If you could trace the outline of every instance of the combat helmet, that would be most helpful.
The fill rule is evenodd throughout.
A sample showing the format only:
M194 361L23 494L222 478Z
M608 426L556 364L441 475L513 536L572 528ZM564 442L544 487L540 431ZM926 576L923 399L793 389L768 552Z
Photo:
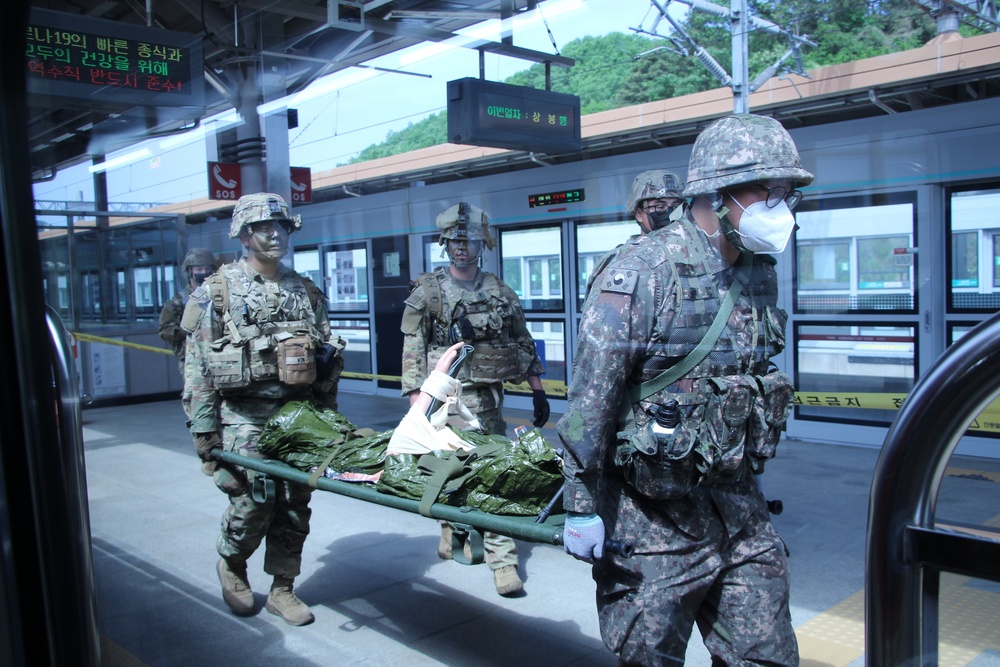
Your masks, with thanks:
M197 266L209 266L214 268L215 262L215 258L212 252L207 248L190 248L186 254L182 262L181 271L185 272L192 267Z
M684 185L680 178L674 173L666 170L649 170L641 173L634 179L626 200L626 214L629 218L634 217L637 208L641 202L648 199L671 198L683 199L682 192Z
M794 187L806 185L813 180L814 175L803 169L799 155L792 138L781 124L773 118L751 114L738 114L719 119L703 130L696 140L692 149L686 186L682 194L686 197L710 194L736 186L770 180L790 180Z
M488 216L482 209L464 202L462 202L449 208L437 216L436 225L440 230L439 245L445 245L448 240L456 240L481 241L487 248L492 250L495 246L495 240L490 233Z
M233 238L238 238L243 227L256 222L275 220L281 220L288 221L292 227L291 231L297 231L302 228L301 215L292 216L289 207L281 196L273 193L256 193L242 196L237 202L233 210L229 236Z

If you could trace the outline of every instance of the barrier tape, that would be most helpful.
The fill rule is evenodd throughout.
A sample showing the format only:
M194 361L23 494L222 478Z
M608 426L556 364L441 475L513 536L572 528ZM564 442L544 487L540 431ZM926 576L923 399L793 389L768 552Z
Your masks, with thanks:
M904 393L842 393L820 392L795 392L794 406L804 408L852 408L886 410L899 410L908 395ZM969 426L968 430L1000 434L1000 398L986 407ZM79 341L108 344L151 352L173 355L173 350L132 343L120 340L75 332L71 332ZM346 379L375 380L398 382L402 380L400 376L352 372L343 372L341 377ZM542 380L542 385L547 395L559 398L566 398L568 387L563 381ZM518 384L505 383L504 387L508 391L530 394L532 390L526 381Z
M145 351L173 355L173 350L128 342L116 339L75 332L70 333L79 340L84 342L108 344Z

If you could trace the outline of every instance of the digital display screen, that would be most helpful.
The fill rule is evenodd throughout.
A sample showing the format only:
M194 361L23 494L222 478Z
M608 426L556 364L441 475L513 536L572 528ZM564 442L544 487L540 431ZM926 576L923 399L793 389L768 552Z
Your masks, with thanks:
M80 99L92 104L200 107L204 105L203 60L200 36L127 24L35 8L30 15L25 48L25 65L29 91L34 94L59 98Z
M448 81L448 140L453 143L504 148L534 152L563 153L579 151L581 147L580 118L580 102L578 96L470 78Z
M541 194L533 194L528 196L529 207L540 207L565 204L584 201L585 197L585 190L581 189L568 190Z

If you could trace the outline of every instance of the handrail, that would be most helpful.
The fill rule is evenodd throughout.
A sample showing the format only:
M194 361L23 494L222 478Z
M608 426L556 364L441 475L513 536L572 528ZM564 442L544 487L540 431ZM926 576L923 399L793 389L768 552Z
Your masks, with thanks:
M872 667L937 664L938 638L937 602L940 571L947 570L1000 581L1000 542L935 528L935 511L938 493L947 463L970 423L1000 392L1000 313L985 320L952 345L918 381L887 432L874 475L870 497L866 557L865 607L866 615L866 664Z
M76 571L58 578L64 585L53 595L52 604L74 620L60 619L61 631L75 640L70 646L77 646L80 651L87 650L87 655L77 655L80 665L99 665L99 635L91 534L86 486L81 407L78 379L66 328L54 309L46 304L46 321L50 336L53 382L56 393L55 407L59 440L56 451L45 451L53 456L49 460L53 470L60 471L49 479L61 481L59 501L63 502L67 526L50 525L49 530L67 530L70 534L61 543L73 553L59 555L59 569Z

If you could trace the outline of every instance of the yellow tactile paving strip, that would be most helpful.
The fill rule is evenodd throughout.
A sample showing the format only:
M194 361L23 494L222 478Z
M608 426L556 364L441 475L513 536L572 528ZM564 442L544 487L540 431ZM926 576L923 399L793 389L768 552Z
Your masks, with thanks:
M1000 651L1000 594L969 586L970 577L944 573L941 577L939 604L939 649L938 664L942 667L959 667L967 665L985 650ZM862 590L813 618L796 629L802 667L846 667L864 654L864 591ZM1000 526L1000 514L983 524L989 526ZM960 471L960 474L970 472L983 475L982 471Z

